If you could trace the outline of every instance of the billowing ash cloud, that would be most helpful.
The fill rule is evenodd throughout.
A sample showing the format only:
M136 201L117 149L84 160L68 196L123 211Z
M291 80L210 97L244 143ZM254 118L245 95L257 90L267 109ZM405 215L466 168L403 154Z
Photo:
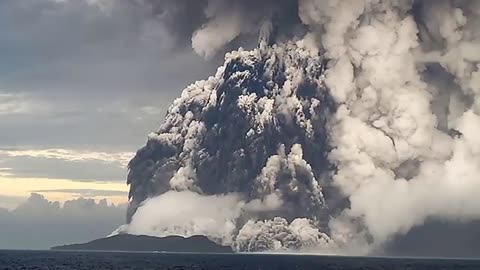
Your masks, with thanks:
M166 199L163 207L178 210L177 202L184 202L187 209L199 207L194 213L212 213L204 205L221 205L233 212L235 208L239 212L220 219L232 222L229 233L216 236L220 230L212 230L210 235L226 243L232 242L233 236L242 224L248 220L267 219L279 216L291 219L309 217L315 226L327 229L326 221L329 213L320 183L328 184L329 179L323 175L328 170L326 121L333 112L334 104L322 82L326 59L309 50L304 41L249 51L239 51L228 54L226 64L218 70L217 74L204 81L199 81L187 88L171 107L160 132L151 134L146 146L140 150L130 164L129 182L131 186L130 195L132 199L130 206L131 223L128 230L134 233L138 232L135 228L144 227L144 210L161 208L162 200L155 201L149 198L161 194L168 195L171 200ZM169 190L190 191L209 196L225 193L236 198L230 203L220 201L204 202L199 199L185 197L185 193L173 194ZM192 214L186 214L191 220L161 227L170 232L190 235L197 230L185 229L186 224L196 223ZM146 219L149 225L154 218L164 215L160 213ZM206 214L206 218L211 219L211 214ZM143 206L136 210L143 201Z
M356 253L377 249L395 237L406 233L427 220L468 221L479 219L480 131L480 4L476 1L416 1L298 0L286 18L293 18L289 27L274 18L292 3L284 0L268 19L258 14L249 1L235 1L226 8L224 1L201 1L200 25L185 27L191 35L193 48L199 53L208 57L244 33L261 33L259 47L250 51L239 50L227 54L223 65L214 76L187 87L171 107L159 131L150 135L146 144L130 163L128 182L130 186L129 224L119 230L132 233L171 234L189 235L200 232L219 242L230 244L242 251L298 249L343 250ZM166 2L162 9L185 13L186 6ZM169 211L185 211L183 218L169 219ZM307 33L291 31L300 22ZM228 212L215 214L217 205L224 205ZM267 1L260 7L273 10Z

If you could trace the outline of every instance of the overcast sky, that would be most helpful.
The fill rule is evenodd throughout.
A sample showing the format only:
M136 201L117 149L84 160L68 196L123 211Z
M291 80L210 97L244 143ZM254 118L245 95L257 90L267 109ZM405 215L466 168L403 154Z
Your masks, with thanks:
M190 83L213 73L218 63L207 62L193 53L189 47L177 46L158 21L148 15L148 11L132 5L132 1L88 0L1 0L0 5L0 128L0 224L21 222L11 216L18 216L19 210L31 193L36 193L34 200L45 202L74 200L81 197L99 200L105 198L110 202L120 204L125 202L127 188L125 184L126 164L136 150L144 144L147 134L157 129L169 104ZM22 234L22 228L1 225L0 236L9 228L9 235ZM123 210L105 207L101 211L110 211L118 216L116 223L123 219ZM33 247L45 247L49 242L44 242ZM21 243L17 247L24 247L29 243ZM105 232L104 228L91 235Z

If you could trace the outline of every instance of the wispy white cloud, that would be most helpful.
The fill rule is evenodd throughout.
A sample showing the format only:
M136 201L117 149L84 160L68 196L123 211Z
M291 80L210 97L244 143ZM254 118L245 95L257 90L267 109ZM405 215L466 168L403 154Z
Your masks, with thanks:
M83 197L98 200L108 197L109 202L120 204L125 204L128 200L127 194L128 188L124 182L90 181L81 181L69 179L34 178L4 177L0 176L0 185L3 187L0 190L0 207L12 208L20 203L18 199L14 201L3 198L21 198L25 199L32 193L39 193L49 200L54 200L62 203L71 199ZM5 206L5 202L9 202L10 207Z
M88 4L87 5L96 7L103 12L104 12L108 15L109 13L113 7L114 3L117 0L86 0L84 1ZM60 4L66 4L64 3L72 2L71 0L49 0L49 1ZM74 0L77 1L79 0Z
M8 177L13 175L12 172L12 168L4 168L0 167L0 177Z
M56 159L70 161L74 162L79 161L97 161L105 163L114 164L118 164L124 167L126 167L130 159L133 157L134 153L130 152L101 152L82 150L60 149L4 149L0 151L0 156L15 157L26 157L37 158Z
M160 115L165 113L164 109L159 107L149 106L145 106L140 109L140 110L143 114L154 115Z
M47 111L48 107L40 102L32 99L24 94L17 94L1 93L0 91L0 115L23 114L27 114L43 112Z
M125 196L123 197L127 198L128 191L114 190L108 190L88 189L51 189L47 190L32 190L32 192L41 194L44 193L63 193L75 195L81 197L87 198L102 197L121 196Z
M126 177L128 161L133 157L134 153L130 152L118 152L112 151L108 152L98 151L81 150L54 148L43 149L0 148L0 177L6 178L17 179L29 178L30 179L69 179L75 181L99 182L112 181L124 181Z

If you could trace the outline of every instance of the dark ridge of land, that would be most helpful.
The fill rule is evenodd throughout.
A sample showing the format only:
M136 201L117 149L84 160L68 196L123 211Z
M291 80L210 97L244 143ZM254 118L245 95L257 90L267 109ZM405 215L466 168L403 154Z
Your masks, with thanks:
M144 252L184 252L207 253L233 253L232 247L222 246L215 243L204 236L194 236L187 238L176 236L161 237L141 236L125 234L121 234L110 237L95 240L87 243L67 245L52 247L51 250L64 251L121 251Z

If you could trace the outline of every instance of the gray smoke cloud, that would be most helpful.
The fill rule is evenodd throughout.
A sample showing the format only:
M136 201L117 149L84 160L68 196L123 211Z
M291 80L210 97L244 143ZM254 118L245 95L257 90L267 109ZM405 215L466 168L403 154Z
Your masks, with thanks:
M246 34L260 34L259 47L248 52L242 49L227 54L223 65L214 76L187 87L171 107L159 131L150 135L147 143L131 162L128 183L130 187L129 223L118 232L189 235L201 232L215 240L246 251L259 250L310 249L360 254L375 250L431 219L453 222L478 220L480 160L480 45L480 3L476 1L341 0L336 1L298 0L299 1L262 2L259 7L248 1L201 1L192 6L200 11L188 21L176 25L173 15L192 12L184 2L166 2L155 9L158 18L178 27L197 53L208 58ZM180 201L205 210L173 224L156 219L155 209L177 209ZM227 204L231 212L214 216L211 204ZM198 219L216 220L211 226Z
M201 0L197 1L181 0L169 0L165 1L143 0L142 4L150 7L152 16L175 38L178 44L185 46L192 46L195 52L206 58L211 58L233 43L240 44L251 44L252 40L256 40L260 30L259 26L273 21L278 32L286 36L291 36L301 25L296 10L298 6L296 0L266 0L262 1L248 0L236 0L232 1L218 0Z

